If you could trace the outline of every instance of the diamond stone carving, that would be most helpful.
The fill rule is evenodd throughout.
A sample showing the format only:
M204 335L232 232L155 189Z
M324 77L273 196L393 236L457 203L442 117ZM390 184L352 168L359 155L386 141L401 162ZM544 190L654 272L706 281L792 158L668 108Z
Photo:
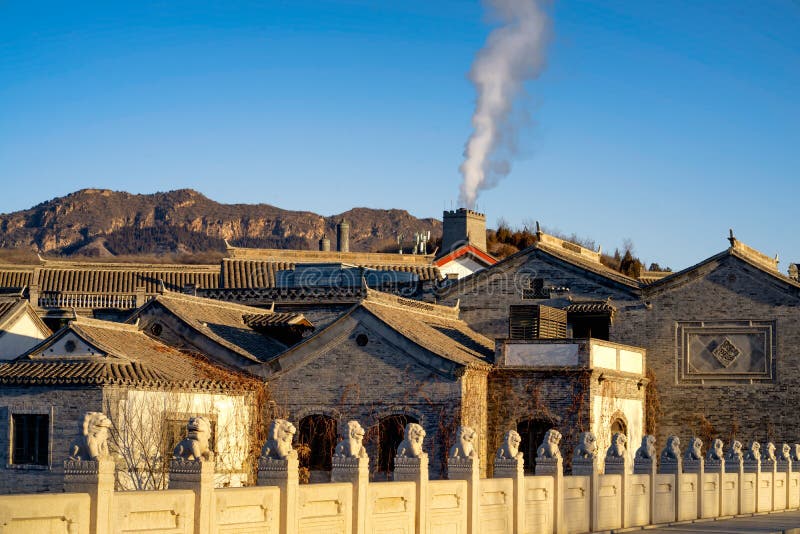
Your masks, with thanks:
M723 342L716 347L712 352L713 356L726 368L730 366L742 353L740 349L733 344L727 336Z

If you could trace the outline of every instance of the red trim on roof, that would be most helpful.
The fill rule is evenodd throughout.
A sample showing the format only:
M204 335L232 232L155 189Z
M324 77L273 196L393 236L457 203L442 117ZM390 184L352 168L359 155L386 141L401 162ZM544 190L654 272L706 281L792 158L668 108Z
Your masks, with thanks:
M471 254L482 260L489 265L493 265L498 262L498 260L475 246L467 244L444 256L432 262L435 266L439 267L464 255Z

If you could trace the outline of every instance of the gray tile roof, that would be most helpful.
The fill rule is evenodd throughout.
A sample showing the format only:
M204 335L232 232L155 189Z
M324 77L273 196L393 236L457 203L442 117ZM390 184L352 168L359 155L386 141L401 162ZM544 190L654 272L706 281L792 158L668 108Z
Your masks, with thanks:
M166 292L155 297L146 307L160 305L168 310L192 328L230 350L254 362L264 362L286 349L285 345L277 340L259 333L246 323L245 317L262 317L271 316L273 312L259 308L170 292ZM302 314L282 313L276 315L276 321L281 321L286 324L302 324L305 320Z
M211 389L250 389L257 387L258 381L252 377L212 364L200 355L190 354L174 349L147 336L135 326L83 318L79 318L24 355L8 363L0 363L0 384L57 385L127 385ZM70 331L101 353L90 356L71 356L67 354L48 355L47 349Z
M463 321L458 318L458 309L415 301L376 291L370 290L367 297L359 305L409 340L441 357L463 365L484 366L491 364L494 357L494 342L473 330Z

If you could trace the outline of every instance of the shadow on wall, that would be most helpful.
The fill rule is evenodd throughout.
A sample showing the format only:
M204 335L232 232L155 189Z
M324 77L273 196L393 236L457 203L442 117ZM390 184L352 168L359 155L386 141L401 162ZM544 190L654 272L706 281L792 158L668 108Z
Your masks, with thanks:
M0 334L0 361L6 361L11 360L21 355L40 343L45 338L39 338L6 331Z

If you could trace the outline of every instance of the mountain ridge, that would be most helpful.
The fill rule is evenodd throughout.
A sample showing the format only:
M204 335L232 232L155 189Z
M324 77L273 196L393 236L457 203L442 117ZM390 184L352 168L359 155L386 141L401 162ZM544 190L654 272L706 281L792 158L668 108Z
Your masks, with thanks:
M270 204L225 204L217 202L192 189L184 189L144 194L135 194L107 189L87 188L42 202L30 208L0 215L0 249L23 249L45 254L68 256L106 257L146 254L189 254L212 251L225 251L225 239L234 246L275 248L316 249L318 240L325 233L335 248L335 226L344 218L350 223L350 249L354 251L397 250L397 235L404 236L403 247L412 247L414 232L430 231L433 240L441 236L441 221L431 218L420 219L399 208L386 210L357 207L339 214L325 216L308 211L286 210Z

